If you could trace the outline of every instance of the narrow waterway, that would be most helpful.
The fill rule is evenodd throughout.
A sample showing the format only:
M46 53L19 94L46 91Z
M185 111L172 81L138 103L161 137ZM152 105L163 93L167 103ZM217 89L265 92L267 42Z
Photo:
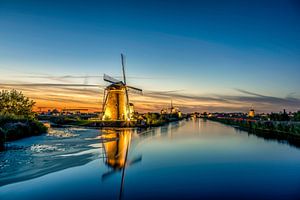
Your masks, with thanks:
M165 126L146 130L128 129L113 129L101 130L70 127L61 129L53 129L46 135L24 139L9 144L9 150L0 154L0 199L107 199L155 199L159 198L170 199L218 199L222 198L247 199L300 199L300 149L283 142L275 140L267 140L216 122L198 119L171 123Z

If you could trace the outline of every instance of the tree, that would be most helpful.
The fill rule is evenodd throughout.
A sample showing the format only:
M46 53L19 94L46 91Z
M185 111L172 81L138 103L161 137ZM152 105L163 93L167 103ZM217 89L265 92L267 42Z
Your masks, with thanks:
M3 89L0 93L0 114L10 114L22 116L29 117L33 116L34 114L32 111L33 105L34 107L35 102L26 97L21 93L23 92L19 92L14 89L10 91L4 90Z
M295 113L294 114L294 121L300 121L300 111L299 111Z

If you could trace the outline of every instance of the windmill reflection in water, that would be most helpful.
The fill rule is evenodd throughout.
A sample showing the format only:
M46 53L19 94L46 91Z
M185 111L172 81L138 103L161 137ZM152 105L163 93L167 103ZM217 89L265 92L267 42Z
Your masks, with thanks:
M138 156L131 160L128 160L128 153L130 146L131 143L132 129L128 129L124 128L125 129L112 129L104 130L104 134L101 137L103 142L102 142L105 155L105 163L110 167L110 171L107 172L102 175L102 180L104 181L112 175L116 173L121 172L122 174L120 188L119 199L123 198L122 197L124 185L125 173L126 167L139 162L142 160L142 155Z

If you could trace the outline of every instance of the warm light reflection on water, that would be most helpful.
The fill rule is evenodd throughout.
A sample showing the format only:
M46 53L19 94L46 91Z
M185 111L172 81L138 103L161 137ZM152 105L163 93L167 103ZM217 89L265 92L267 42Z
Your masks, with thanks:
M105 154L106 156L106 164L115 169L119 169L124 167L125 165L126 159L126 155L130 146L131 137L131 133L130 129L122 129L120 130L105 130L103 135L102 136Z
M237 199L297 199L300 195L300 149L274 140L266 140L247 133L243 131L237 131L232 127L209 121L196 119L188 121L175 122L164 126L146 130L119 129L104 130L100 131L100 137L95 136L99 148L94 150L100 155L90 162L80 166L70 168L26 181L0 187L0 199L53 199L57 198L72 199L117 199L121 196L125 199L155 199L159 198L170 199L218 199L222 198ZM83 154L76 154L63 158L77 160L82 159ZM96 134L95 129L84 133ZM86 138L84 134L74 133Z

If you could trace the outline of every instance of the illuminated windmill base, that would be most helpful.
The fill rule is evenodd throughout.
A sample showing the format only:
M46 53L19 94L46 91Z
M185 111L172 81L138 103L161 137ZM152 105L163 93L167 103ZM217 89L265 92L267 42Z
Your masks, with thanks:
M109 86L105 89L105 93L104 98L105 98L104 109L104 114L102 120L109 120L114 121L119 120L126 121L130 120L130 113L129 113L127 100L126 93L126 87L120 84L120 85L115 84L110 86Z

